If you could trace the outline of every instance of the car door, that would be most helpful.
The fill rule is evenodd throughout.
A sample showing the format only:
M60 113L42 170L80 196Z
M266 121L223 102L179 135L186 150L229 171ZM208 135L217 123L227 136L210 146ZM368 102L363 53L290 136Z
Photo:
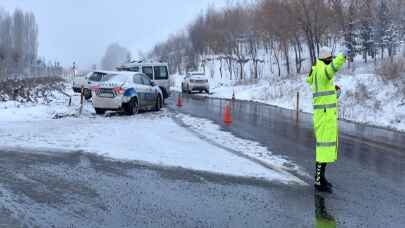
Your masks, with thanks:
M134 87L135 85L135 90L138 96L138 102L141 108L142 107L147 106L146 101L146 97L147 89L145 85L144 86L143 78L143 74L135 74L133 77Z
M154 78L154 71L152 66L143 66L142 69L142 73L143 73L147 76L148 76L150 80L153 80Z
M167 66L155 66L153 67L154 71L154 77L153 82L160 87L163 88L168 91L170 87L169 76Z
M145 88L145 103L149 106L150 106L154 105L155 99L155 92L153 87L152 86L152 82L150 78L148 76L144 75L143 76L143 84Z

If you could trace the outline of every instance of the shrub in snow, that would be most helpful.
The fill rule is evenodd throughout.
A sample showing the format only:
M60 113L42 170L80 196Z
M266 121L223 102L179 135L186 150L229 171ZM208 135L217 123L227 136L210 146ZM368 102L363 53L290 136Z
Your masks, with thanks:
M378 100L375 100L373 109L376 110L381 110L382 104L382 102Z
M399 57L398 58L390 59L391 60L386 60L377 67L377 73L382 80L386 83L388 82L392 82L395 87L397 88L400 95L405 98L405 58Z
M370 97L368 89L365 84L359 83L357 88L354 93L354 97L357 102L361 104L367 103L365 102L368 100L370 100Z
M377 68L377 73L383 81L387 81L400 79L403 75L405 72L405 58L400 58L388 59L382 62Z
M47 77L45 78L30 78L19 80L7 80L2 82L0 86L0 101L7 101L11 100L21 102L19 103L32 102L43 102L48 103L51 101L55 91L62 91L66 88L63 82L63 79L56 77Z

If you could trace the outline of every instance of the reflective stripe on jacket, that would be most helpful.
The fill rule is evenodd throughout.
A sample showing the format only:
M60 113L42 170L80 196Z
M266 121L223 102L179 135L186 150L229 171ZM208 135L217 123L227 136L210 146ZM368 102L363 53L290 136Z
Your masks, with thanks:
M336 91L334 79L335 75L341 68L345 62L346 58L342 55L338 55L331 63L327 65L322 60L317 60L316 64L312 67L312 71L308 77L307 82L311 87L313 95L313 101L314 113L313 117L316 142L316 158L317 162L330 163L337 161L338 141L338 123L337 125L338 108Z

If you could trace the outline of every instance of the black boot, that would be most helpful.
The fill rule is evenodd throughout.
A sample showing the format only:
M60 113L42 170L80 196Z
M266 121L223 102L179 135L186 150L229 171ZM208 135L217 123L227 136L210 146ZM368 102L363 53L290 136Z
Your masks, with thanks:
M314 186L317 191L323 192L332 193L332 189L330 185L329 187L325 181L325 167L322 163L318 163L317 161L316 166L315 182Z
M321 172L322 176L321 174L321 181L322 181L330 188L334 187L333 186L326 178L325 176L326 172L326 169L327 163L321 163L321 170L322 168Z

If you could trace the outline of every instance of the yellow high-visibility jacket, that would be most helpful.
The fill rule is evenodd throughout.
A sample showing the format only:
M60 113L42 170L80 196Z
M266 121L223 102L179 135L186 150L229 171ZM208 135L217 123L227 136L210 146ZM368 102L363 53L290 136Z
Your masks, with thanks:
M325 218L321 216L316 216L315 227L318 228L336 228L337 226L336 220L332 218Z
M313 94L313 102L314 110L313 119L316 142L316 161L323 163L332 163L337 161L338 145L338 108L337 97L334 79L335 74L341 69L346 60L344 55L340 54L328 65L319 59L312 68L312 70L306 81L311 87Z

